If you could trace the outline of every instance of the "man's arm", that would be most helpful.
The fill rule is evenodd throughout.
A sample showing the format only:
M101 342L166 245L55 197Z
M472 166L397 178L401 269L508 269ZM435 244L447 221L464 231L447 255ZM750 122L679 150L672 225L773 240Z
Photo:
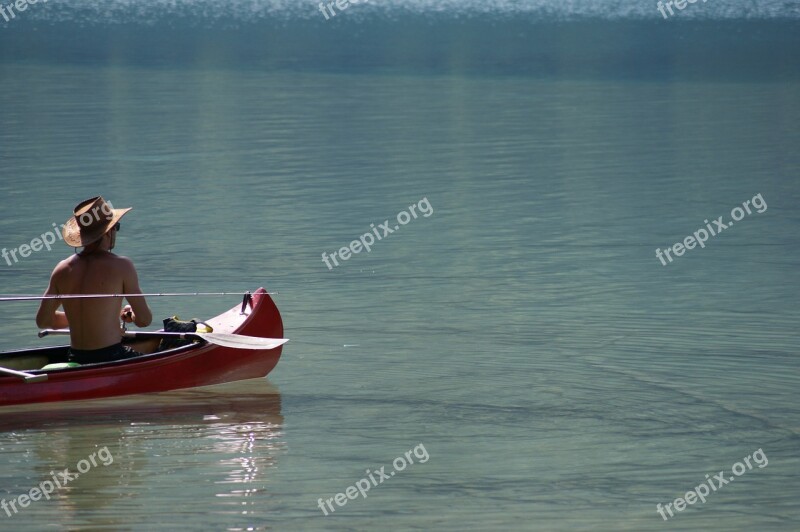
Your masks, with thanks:
M126 318L125 313L127 306L123 310L123 314L122 319L127 322L133 322L139 327L147 327L152 321L152 313L146 302L144 297L127 297L133 315ZM127 261L125 270L123 292L127 294L142 294L138 279L138 275L132 261L125 259Z
M43 299L37 312L36 319L37 327L42 329L51 328L56 329L70 327L64 312L57 310L61 305L60 301L56 299ZM56 279L60 272L61 265L58 265L52 272L48 286L44 294L46 296L58 295L59 293L56 287Z

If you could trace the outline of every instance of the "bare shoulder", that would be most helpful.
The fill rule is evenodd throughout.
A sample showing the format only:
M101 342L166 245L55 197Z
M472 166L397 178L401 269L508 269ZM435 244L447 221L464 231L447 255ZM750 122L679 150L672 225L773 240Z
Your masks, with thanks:
M73 267L75 263L78 259L78 255L72 255L62 260L57 264L52 272L53 276L61 275L68 270Z
M69 283L69 279L78 259L78 255L72 255L62 260L56 265L51 274L50 284L48 288L48 292L59 293L67 287Z
M136 272L135 267L132 260L126 256L112 255L110 258L115 268L116 268L123 272Z

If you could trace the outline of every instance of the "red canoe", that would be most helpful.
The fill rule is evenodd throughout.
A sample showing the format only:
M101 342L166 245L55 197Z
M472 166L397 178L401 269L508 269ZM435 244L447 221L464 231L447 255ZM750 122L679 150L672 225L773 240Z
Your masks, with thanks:
M91 399L115 396L165 391L211 385L266 376L277 365L283 346L266 350L235 349L201 342L178 348L121 361L87 365L75 368L41 371L27 371L33 375L47 373L47 380L42 382L27 382L12 376L0 375L0 406L30 403ZM230 333L267 338L283 338L283 325L279 311L270 297L262 287L255 292L244 296L244 301L226 312L206 321L216 333ZM68 346L59 346L13 351L0 354L0 367L19 368L22 361L36 361L36 367L66 361Z

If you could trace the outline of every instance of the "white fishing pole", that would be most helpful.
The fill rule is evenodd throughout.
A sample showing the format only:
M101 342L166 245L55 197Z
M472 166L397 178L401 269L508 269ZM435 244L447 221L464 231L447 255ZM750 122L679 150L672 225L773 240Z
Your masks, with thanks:
M242 291L240 292L202 292L180 293L164 293L120 294L82 294L44 295L4 294L0 296L0 302L9 301L27 301L57 299L57 300L70 299L109 298L122 297L178 297L211 296L227 296L231 295L242 296L248 291ZM272 295L277 294L277 292L268 292L267 294Z

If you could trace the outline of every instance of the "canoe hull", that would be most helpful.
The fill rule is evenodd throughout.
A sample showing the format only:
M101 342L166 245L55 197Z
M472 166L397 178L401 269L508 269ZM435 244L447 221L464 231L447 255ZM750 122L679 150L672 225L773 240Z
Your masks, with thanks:
M268 350L245 350L228 348L204 343L127 360L47 372L49 380L39 383L27 383L13 377L0 376L0 406L31 403L80 400L165 391L211 385L267 376L278 363L283 346ZM265 289L261 288L253 293L242 315L243 304L239 304L223 314L206 321L213 326L215 331L271 338L283 338L283 325L279 311ZM16 355L45 355L53 359L65 351L65 346L6 353L3 358Z

